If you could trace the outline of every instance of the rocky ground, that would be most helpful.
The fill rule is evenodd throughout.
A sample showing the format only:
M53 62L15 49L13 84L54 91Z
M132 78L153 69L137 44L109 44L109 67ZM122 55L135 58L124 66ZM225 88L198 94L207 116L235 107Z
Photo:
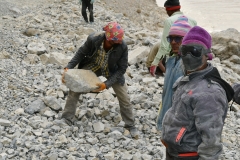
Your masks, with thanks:
M151 45L160 39L162 23L166 15L162 8L158 8L153 0L146 1L140 0L100 0L94 4L94 14L95 20L94 24L86 24L81 16L80 7L77 1L69 0L40 0L36 1L24 0L1 0L0 5L0 82L0 137L0 159L26 159L33 160L44 159L55 160L59 159L78 160L98 160L102 159L111 160L115 159L128 160L159 160L164 159L164 147L160 141L160 133L156 130L155 123L158 111L158 106L160 102L164 77L155 78L150 76L145 65L146 55ZM124 124L119 113L118 102L112 89L96 94L90 93L80 96L76 116L77 122L71 127L58 120L64 107L68 89L61 82L61 76L63 69L90 32L101 31L103 25L110 21L118 21L125 29L125 39L129 48L129 54L134 56L129 59L129 67L126 76L129 92L136 116L136 124L140 132L140 138L136 140L131 138L129 132L123 128ZM239 57L230 57L236 49L238 41L230 39L237 35L234 31L230 31L234 36L228 33L226 35L220 34L220 39L215 35L217 43L221 38L221 42L228 40L229 47L225 48L219 44L214 46L214 50L218 56L212 63L219 69L222 76L231 83L239 81L239 67L234 67L239 65ZM238 160L240 156L239 151L240 139L240 116L239 105L233 104L233 111L228 112L222 136L224 151L221 156L222 160L233 159ZM231 52L221 58L221 53L224 49Z

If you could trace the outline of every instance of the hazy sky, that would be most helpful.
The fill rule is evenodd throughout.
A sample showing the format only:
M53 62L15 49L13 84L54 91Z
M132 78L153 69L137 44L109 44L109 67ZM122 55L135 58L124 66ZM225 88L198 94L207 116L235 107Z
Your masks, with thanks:
M231 2L226 0L180 0L181 8L182 11L188 16L195 19L197 21L198 25L203 27L209 31L215 31L224 30L228 28L234 28L238 30L240 33L240 19L239 21L240 13L240 0L231 0ZM158 5L162 7L163 7L163 5L166 0L156 0Z

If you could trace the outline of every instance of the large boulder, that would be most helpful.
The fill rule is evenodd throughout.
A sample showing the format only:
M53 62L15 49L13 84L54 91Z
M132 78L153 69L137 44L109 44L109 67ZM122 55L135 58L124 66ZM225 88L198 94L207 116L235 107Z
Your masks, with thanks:
M141 61L148 55L150 49L148 48L150 47L142 46L140 47L139 47L129 52L128 57L128 64L131 65L135 64Z
M32 43L29 43L27 47L28 51L28 53L33 54L35 54L40 55L45 53L46 52L46 48L44 44L42 43L30 42Z
M66 66L68 63L72 58L73 57L67 56L59 52L52 52L48 54L43 54L39 56L43 64L57 64L61 66Z
M214 32L210 35L212 35L212 50L215 55L215 56L220 58L220 60L225 60L229 58L233 55L237 55L240 56L240 32L233 28L229 28L229 29L218 32Z
M76 92L87 93L92 91L98 88L96 85L98 83L102 83L100 79L100 78L97 77L95 73L94 74L91 70L77 69L70 69L65 73L65 77L64 77L66 82L66 86L72 91Z

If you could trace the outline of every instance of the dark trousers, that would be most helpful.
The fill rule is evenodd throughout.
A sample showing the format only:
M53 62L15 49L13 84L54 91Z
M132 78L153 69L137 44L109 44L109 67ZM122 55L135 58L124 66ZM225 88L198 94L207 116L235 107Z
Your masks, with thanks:
M82 15L85 21L88 22L91 21L89 22L94 22L93 11L93 4L90 3L90 0L82 0ZM90 20L88 21L88 17L86 11L87 7L88 9L88 10L90 13Z
M175 157L170 155L166 149L166 160L198 160L199 158L199 156L193 157Z
M127 87L126 82L124 85L118 84L120 83L116 83L112 85L112 87L116 95L119 102L120 108L120 112L122 119L125 123L125 128L129 128L134 126L135 124L134 125L133 107L131 103L130 102L130 98L127 92ZM70 90L69 91L69 92L64 110L63 111L62 118L72 121L75 115L77 107L77 103L80 95L81 93L74 92Z

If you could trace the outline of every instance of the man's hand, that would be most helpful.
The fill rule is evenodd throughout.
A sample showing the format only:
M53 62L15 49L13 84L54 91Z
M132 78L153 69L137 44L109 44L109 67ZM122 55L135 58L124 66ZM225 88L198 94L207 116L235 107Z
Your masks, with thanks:
M63 73L62 76L62 83L65 84L67 82L64 80L65 74L65 72L69 71L68 70L68 68L65 68Z
M151 66L150 69L150 74L155 77L155 74L157 66Z
M81 5L82 1L83 0L79 0L79 4Z
M100 83L96 84L99 88L91 92L99 92L105 89L106 89L106 84L104 83Z
M93 4L95 0L91 0L90 3Z

